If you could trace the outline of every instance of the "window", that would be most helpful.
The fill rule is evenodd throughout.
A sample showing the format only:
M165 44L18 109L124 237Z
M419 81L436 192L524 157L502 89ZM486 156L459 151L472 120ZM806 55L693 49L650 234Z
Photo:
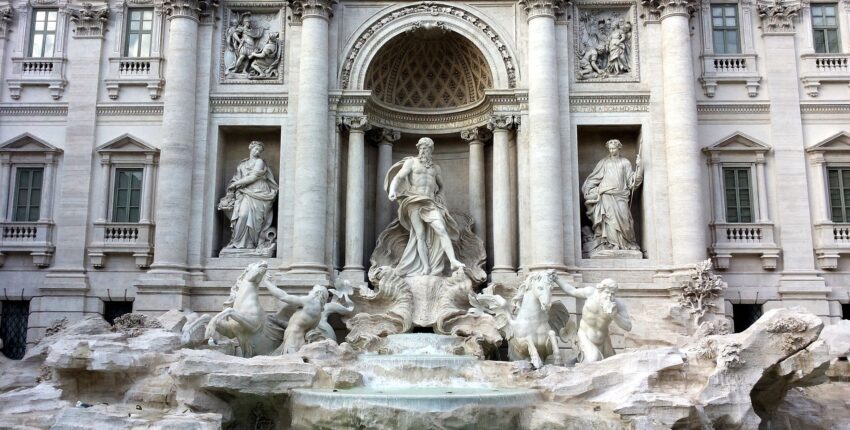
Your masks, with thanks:
M750 173L751 169L748 167L723 167L723 177L726 208L726 221L732 223L748 223L753 221L752 195Z
M150 57L151 53L151 49L153 28L153 17L154 13L152 8L141 9L137 8L135 9L129 9L128 12L125 52L125 57Z
M841 304L842 310L842 319L846 320L850 320L850 303L846 304Z
M815 52L820 53L838 53L840 49L839 42L839 36L837 16L836 14L837 8L836 4L812 4L811 9L813 33Z
M133 301L104 301L104 308L103 317L110 325L114 325L114 321L119 317L132 312L133 308Z
M18 360L24 357L26 350L26 344L29 310L29 301L25 300L3 300L0 310L2 316L0 319L0 338L3 342L2 352L7 358Z
M759 319L763 313L762 304L732 304L733 312L734 332L737 333L743 332Z
M115 172L113 203L112 222L133 223L139 222L141 205L141 193L143 173L143 168L117 168Z
M54 9L34 9L30 45L30 57L52 57L54 52L54 47L56 39L58 11Z
M42 191L43 168L27 168L19 167L16 174L13 221L24 222L31 222L38 221L40 216L40 207Z
M713 41L714 52L718 54L727 54L740 53L740 43L737 12L737 4L717 4L711 6Z
M850 222L850 167L844 168L828 168L828 176L829 196L831 211L831 221L839 223Z

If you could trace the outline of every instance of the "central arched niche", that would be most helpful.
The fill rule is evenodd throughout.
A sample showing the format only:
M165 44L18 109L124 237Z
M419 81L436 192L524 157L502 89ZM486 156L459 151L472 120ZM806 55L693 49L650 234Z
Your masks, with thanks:
M489 65L484 56L472 42L457 33L446 30L436 24L412 30L397 36L382 46L367 69L365 88L372 91L372 99L387 108L400 111L413 111L420 114L429 112L438 114L478 105L485 99L485 90L493 87L493 79Z

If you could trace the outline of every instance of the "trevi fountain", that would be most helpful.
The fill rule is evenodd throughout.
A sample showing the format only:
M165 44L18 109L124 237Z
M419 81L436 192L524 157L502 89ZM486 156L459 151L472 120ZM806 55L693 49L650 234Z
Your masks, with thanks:
M850 168L848 37L850 2L793 1L598 0L382 1L343 0L0 0L0 429L596 429L850 429Z

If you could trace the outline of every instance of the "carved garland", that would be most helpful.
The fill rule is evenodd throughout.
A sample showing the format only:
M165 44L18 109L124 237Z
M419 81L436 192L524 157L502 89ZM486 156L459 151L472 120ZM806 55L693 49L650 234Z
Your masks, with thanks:
M493 42L501 54L508 76L509 88L516 88L516 68L512 57L503 39L484 21L466 10L453 6L426 1L419 4L409 6L388 13L373 24L359 36L354 46L348 54L343 65L341 78L343 89L348 89L350 85L351 71L355 60L369 40L376 34L379 29L400 18L416 14L427 14L432 16L445 15L452 15L471 23Z

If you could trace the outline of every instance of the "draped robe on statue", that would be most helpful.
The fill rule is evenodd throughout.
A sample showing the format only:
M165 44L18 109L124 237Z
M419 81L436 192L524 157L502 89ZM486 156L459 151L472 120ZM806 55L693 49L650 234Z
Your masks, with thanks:
M460 238L460 229L442 200L435 195L426 196L412 193L410 189L410 184L407 178L400 178L397 188L398 216L398 222L408 233L407 244L395 268L396 272L399 276L410 276L427 275L442 276L446 267L447 259L439 239L431 225L435 221L442 220L448 234L453 244ZM427 259L430 263L430 272L426 273L417 245L418 240L411 224L411 215L417 212L425 227L425 239L428 252ZM389 191L389 187L394 177L410 157L407 157L392 166L389 170L385 179L385 190Z
M235 193L235 202L230 217L232 232L232 238L227 247L239 249L255 249L261 241L261 235L272 227L273 215L273 204L278 192L278 187L273 174L263 160L253 160L249 158L242 161L237 168L237 172L231 180L231 184L250 175L258 176L256 180L250 184L239 189ZM261 165L257 166L258 161Z
M640 250L636 240L634 228L630 207L630 196L634 189L639 186L642 179L640 174L636 174L629 160L620 156L607 156L598 162L592 172L585 181L582 187L588 216L592 222L592 229L594 234L595 248L629 250Z

